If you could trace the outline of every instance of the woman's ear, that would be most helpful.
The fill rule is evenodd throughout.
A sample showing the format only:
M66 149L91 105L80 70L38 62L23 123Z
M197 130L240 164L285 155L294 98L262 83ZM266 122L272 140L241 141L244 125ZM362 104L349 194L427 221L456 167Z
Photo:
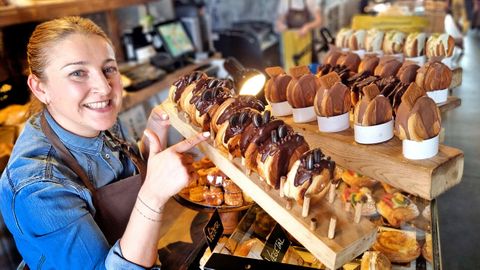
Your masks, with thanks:
M37 99L43 103L49 105L50 101L48 94L45 90L45 86L43 82L36 76L32 74L30 74L27 79L27 83L32 92L37 98Z

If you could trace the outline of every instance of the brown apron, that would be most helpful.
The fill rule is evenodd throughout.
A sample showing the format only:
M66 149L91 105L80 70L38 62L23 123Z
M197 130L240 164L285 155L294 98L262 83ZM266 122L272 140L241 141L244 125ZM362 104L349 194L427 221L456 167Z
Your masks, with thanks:
M289 0L288 10L286 16L286 23L288 28L291 29L295 29L300 28L311 20L310 12L309 12L307 4L305 0L303 2L304 6L303 10L299 10L293 9L291 7L291 0Z
M96 212L94 219L110 244L113 245L123 234L125 230L135 203L137 196L146 174L146 164L138 155L131 150L127 143L116 138L107 131L105 132L115 144L119 145L119 150L129 157L135 165L140 173L136 175L123 179L96 189L89 180L88 176L51 128L46 119L44 114L41 115L41 126L43 131L52 144L64 163L77 174L87 188L89 189L93 196L93 202Z

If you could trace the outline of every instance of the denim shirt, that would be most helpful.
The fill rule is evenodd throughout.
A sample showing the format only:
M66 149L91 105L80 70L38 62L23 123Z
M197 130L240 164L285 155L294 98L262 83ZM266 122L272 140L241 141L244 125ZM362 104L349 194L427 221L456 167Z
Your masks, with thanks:
M24 260L31 269L143 269L143 268L123 258L118 241L111 248L93 217L95 213L92 195L73 171L63 164L54 148L40 128L40 114L36 114L28 120L14 147L8 164L1 177L0 198L0 209L6 224L14 238L18 249ZM76 159L87 174L93 185L97 188L131 175L136 171L132 162L113 151L102 141L103 131L98 137L92 138L81 137L67 131L57 124L45 109L46 120L63 143Z

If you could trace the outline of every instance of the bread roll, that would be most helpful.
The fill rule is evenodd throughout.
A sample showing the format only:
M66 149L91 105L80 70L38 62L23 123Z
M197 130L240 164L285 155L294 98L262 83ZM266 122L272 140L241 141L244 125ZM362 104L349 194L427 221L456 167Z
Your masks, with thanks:
M383 41L384 37L384 31L379 30L374 28L371 28L373 29L368 30L366 36L365 44L367 53L368 52L377 52L382 50Z

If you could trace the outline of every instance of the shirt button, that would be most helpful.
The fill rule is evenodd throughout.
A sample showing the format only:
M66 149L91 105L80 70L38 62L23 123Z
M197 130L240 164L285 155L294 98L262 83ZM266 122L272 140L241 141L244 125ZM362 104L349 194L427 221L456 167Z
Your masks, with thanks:
M105 158L108 159L110 158L110 156L107 152L107 154L105 154Z

